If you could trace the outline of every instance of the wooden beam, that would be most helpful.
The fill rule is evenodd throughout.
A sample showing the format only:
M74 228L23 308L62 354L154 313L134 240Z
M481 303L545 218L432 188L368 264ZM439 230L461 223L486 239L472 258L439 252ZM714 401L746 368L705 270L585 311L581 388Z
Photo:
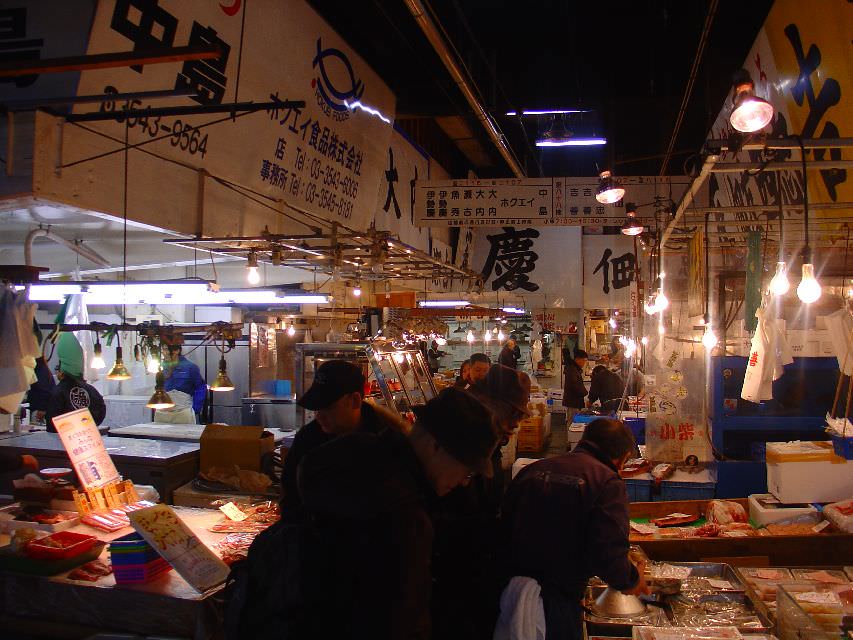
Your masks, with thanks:
M56 73L152 64L158 64L191 60L215 59L221 56L220 48L212 45L187 46L158 50L136 51L74 56L27 61L16 61L0 63L0 77L14 77L48 73Z

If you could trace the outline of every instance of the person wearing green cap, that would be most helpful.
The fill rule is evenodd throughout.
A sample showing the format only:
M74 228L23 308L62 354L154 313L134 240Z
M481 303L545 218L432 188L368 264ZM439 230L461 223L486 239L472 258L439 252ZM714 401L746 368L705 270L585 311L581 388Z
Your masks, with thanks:
M45 418L48 432L57 432L53 422L54 417L79 409L88 408L96 424L100 425L105 418L106 408L103 398L100 393L83 379L83 370L84 360L82 346L72 333L62 333L59 337L56 344L56 353L59 359L58 371L57 375L59 382L52 391Z

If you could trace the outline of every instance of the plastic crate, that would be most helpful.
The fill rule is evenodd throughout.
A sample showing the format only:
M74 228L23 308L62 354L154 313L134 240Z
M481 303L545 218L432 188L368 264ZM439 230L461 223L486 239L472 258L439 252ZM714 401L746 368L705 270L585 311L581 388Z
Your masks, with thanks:
M641 445L645 444L645 418L630 417L626 417L623 421L626 426L631 430L637 444Z
M138 533L134 532L112 541L109 548L116 584L135 584L147 582L166 572L170 571L171 567Z
M834 452L839 456L848 460L853 460L853 437L849 436L845 437L841 436L831 435L831 439L833 443Z
M652 500L651 493L652 481L650 480L628 478L624 480L629 500L629 502L648 502Z
M716 483L703 483L683 482L663 481L661 485L661 495L660 500L665 501L698 500L709 500L715 497Z

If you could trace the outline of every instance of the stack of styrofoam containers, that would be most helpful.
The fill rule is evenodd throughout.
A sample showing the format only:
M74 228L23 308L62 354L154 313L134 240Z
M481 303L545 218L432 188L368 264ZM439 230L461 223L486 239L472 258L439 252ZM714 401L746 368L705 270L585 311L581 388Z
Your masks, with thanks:
M771 523L788 522L817 523L822 519L817 509L810 505L797 505L787 506L781 503L772 494L753 494L748 497L750 518L755 524L764 527Z
M824 503L840 501L853 496L853 461L848 461L836 455L831 442L813 441L795 441L782 443L775 442L767 443L766 457L768 490L783 504L794 504L820 502Z
M556 389L547 389L547 396L550 413L565 413L567 408L562 405L563 393L563 389L558 388Z

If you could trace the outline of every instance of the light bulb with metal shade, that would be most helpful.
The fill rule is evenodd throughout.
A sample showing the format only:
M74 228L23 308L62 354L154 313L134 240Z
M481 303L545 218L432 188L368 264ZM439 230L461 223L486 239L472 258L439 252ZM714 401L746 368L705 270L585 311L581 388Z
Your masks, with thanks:
M106 377L107 379L117 381L122 381L130 379L131 375L127 369L123 362L122 347L116 347L116 361Z
M636 220L636 207L630 202L626 207L626 219L621 228L621 233L630 236L636 236L642 234L645 227L640 222Z
M472 343L475 342L475 336L473 330L468 329L466 339L468 343Z
M90 364L90 368L98 370L103 370L106 366L105 362L102 356L102 348L99 341L94 344L94 353L93 358Z
M602 171L600 174L600 180L595 197L597 201L603 204L614 204L623 198L625 194L625 190L620 184L612 175L610 171Z
M175 406L175 404L164 388L164 376L162 371L158 371L155 380L155 390L145 407L157 410L167 409Z
M771 291L774 295L781 296L785 295L790 290L790 284L787 275L787 267L785 262L779 261L777 264L776 272L769 285Z
M804 263L802 266L802 278L800 283L797 288L797 294L799 298L803 303L810 304L815 302L821 297L822 289L814 274L814 266L810 263Z
M219 369L216 379L210 386L211 391L221 392L228 391L233 391L235 387L227 373L227 364L224 356L220 358Z
M148 373L154 374L158 374L160 370L160 363L158 359L152 356L148 358L147 364L146 368Z
M735 96L733 101L734 105L729 120L733 128L744 133L751 133L761 130L771 122L774 114L774 108L768 101L756 96L754 92L754 84L748 72L742 68L735 77Z

